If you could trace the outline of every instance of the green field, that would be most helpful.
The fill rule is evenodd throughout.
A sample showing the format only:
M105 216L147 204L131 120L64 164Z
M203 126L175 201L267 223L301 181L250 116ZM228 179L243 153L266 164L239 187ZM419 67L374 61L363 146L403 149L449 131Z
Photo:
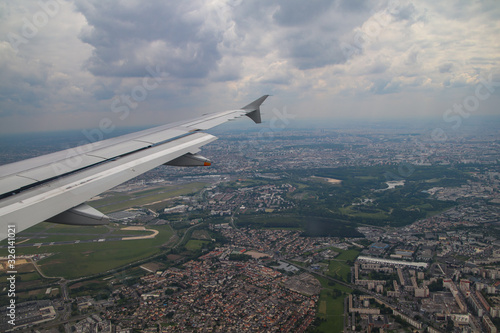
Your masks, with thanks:
M46 276L61 276L70 279L98 273L117 268L140 259L146 258L160 252L160 246L168 241L173 234L172 229L168 226L156 226L151 228L160 232L154 239L83 243L67 245L57 245L37 247L17 248L17 254L55 253L54 255L39 261L38 264Z
M44 238L36 238L25 240L27 241L22 244L29 244L44 243L55 242L70 241L81 240L79 241L98 239L102 237L99 234L95 235L49 235L51 234L44 236Z
M44 299L50 299L55 297L59 295L59 289L52 290L49 294L46 294L47 288L43 288L41 289L37 289L24 292L17 293L18 301L21 302L35 299L39 300Z
M316 276L317 279L321 282L322 288L318 303L317 316L325 321L321 322L318 328L319 332L332 333L342 332L343 328L344 298L353 291L349 288L337 284L333 285L329 285L328 280L322 277Z
M201 249L203 245L203 244L207 244L210 243L209 241L197 240L192 239L188 241L185 246L187 250L192 251L196 251Z
M335 258L338 260L354 261L357 257L359 255L360 251L353 249L345 250L345 251L335 248L333 249L337 252L342 252Z
M18 236L22 236L25 234L30 234L43 232L46 233L53 233L90 234L100 234L108 232L110 229L105 226L80 226L59 224L43 222L29 228L18 234Z
M115 223L105 226L77 226L57 224L43 222L32 227L22 232L17 235L18 244L31 244L57 242L66 241L89 240L113 237L112 238L118 237L143 236L150 235L152 232L144 230L121 230L124 225L114 224ZM3 240L1 244L5 244L7 240Z
M360 251L352 249L352 250L343 251L338 249L333 250L341 252L334 260L330 260L329 262L327 275L344 280L344 281L349 282L348 275L350 272L351 265L347 262L353 262L356 258L359 255Z
M213 238L210 234L208 230L194 230L191 237L193 239L206 240L210 240Z
M39 276L38 272L35 271L33 272L23 274L19 274L16 276L16 280L25 282L32 281L39 279L40 279L40 274Z
M105 213L109 213L119 211L138 206L143 206L160 201L162 201L173 198L178 196L191 194L197 192L207 185L207 183L199 182L192 182L194 183L184 184L176 186L168 186L136 192L126 194L114 192L108 192L105 198L89 202L90 205Z
M390 216L387 213L379 209L375 208L370 208L358 205L356 206L352 205L345 208L340 208L339 210L342 214L353 217L357 217L375 219L386 219Z
M22 265L16 266L17 271L16 278L16 295L18 295L20 300L26 300L30 297L29 292L23 293L23 291L30 290L34 290L39 288L44 290L50 283L54 281L43 279L38 273L32 264L24 264ZM0 273L0 289L5 291L8 286L7 280L8 274L4 271ZM7 292L0 294L0 305L6 305L8 301ZM44 294L39 297L42 297L46 294L42 293Z

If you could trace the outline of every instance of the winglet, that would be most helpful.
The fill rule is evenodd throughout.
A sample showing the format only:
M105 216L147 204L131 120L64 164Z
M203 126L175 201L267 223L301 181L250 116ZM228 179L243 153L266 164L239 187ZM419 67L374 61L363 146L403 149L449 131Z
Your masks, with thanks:
M269 95L263 95L263 96L243 107L240 109L248 111L246 115L252 119L255 123L261 123L261 121L260 106Z

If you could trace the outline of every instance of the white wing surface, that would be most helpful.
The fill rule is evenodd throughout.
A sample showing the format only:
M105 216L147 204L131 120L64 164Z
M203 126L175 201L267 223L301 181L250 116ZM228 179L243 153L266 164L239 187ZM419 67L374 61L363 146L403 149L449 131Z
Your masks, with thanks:
M16 233L43 221L48 221L67 224L92 225L108 223L109 218L84 202L105 191L163 164L187 166L210 165L207 159L197 155L201 147L215 140L215 136L201 132L230 120L246 115L257 123L261 123L260 106L269 95L265 95L240 109L208 114L195 119L165 125L101 141L6 165L0 166L0 240L7 238L8 225L15 225Z

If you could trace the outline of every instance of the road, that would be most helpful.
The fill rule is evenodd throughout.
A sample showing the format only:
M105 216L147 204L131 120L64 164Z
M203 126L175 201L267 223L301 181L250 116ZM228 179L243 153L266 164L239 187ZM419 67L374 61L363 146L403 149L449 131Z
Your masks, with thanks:
M307 267L303 267L297 266L293 263L287 260L281 260L308 272L312 274L318 275L324 278L354 290L357 290L365 294L367 294L381 301L391 308L395 309L400 312L411 318L424 324L430 325L430 323L426 320L423 321L414 319L419 313L412 310L405 306L401 304L394 304L392 300L386 297L376 293L361 286L350 283L347 283L311 269Z
M186 230L183 235L179 242L175 245L174 244L173 248L177 248L180 244L182 244L186 236L189 232L190 230L200 226L202 224L196 224L192 226L187 229Z

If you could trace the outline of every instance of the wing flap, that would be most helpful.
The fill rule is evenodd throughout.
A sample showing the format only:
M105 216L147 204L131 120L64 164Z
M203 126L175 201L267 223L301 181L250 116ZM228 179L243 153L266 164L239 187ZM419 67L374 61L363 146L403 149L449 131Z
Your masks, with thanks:
M192 121L186 123L181 126L192 130L205 130L214 127L227 121L228 120L237 118L243 116L244 112L240 110L230 110L232 111L227 111L215 114L208 114Z
M8 193L16 190L23 187L28 186L36 182L36 180L23 177L15 175L11 175L13 176L6 177L1 180L1 191L4 193Z
M92 156L82 155L76 155L70 158L30 169L15 173L4 177L0 179L0 194L6 194L43 181L54 178L75 170L76 167L83 168L103 161L103 159Z
M56 177L71 171L77 168L81 168L101 162L105 159L86 155L76 155L78 156L61 161L29 170L16 174L19 176L30 178L37 182Z
M132 141L123 142L112 146L90 152L85 155L90 156L94 156L100 158L104 160L110 159L138 150L148 147L150 143L132 140Z
M50 222L63 224L78 225L101 225L109 223L109 217L92 207L87 204L81 204L50 218Z
M55 153L34 158L0 167L0 174L4 175L0 180L0 195L12 192L27 186L31 185L70 173L102 162L106 160L111 159L142 149L146 148L152 145L187 134L186 130L173 129L169 128L159 132L153 133L149 131L135 139L136 135L131 139L126 140L122 137L84 145Z
M182 130L177 128L173 128L168 130L168 135L166 135L165 131L161 131L144 135L134 139L134 141L143 142L145 142L151 144L156 144L166 140L173 139L173 138L182 136L187 134L189 132L187 131L182 129Z
M13 224L17 226L16 231L21 231L41 221L45 221L58 214L74 207L105 191L169 161L188 153L196 154L200 147L215 140L214 136L204 133L194 133L174 141L162 144L124 156L118 159L89 168L22 192L15 196L3 199L0 203L0 221L6 224ZM6 237L6 230L0 230L0 240ZM36 216L38 221L33 222L33 216Z

